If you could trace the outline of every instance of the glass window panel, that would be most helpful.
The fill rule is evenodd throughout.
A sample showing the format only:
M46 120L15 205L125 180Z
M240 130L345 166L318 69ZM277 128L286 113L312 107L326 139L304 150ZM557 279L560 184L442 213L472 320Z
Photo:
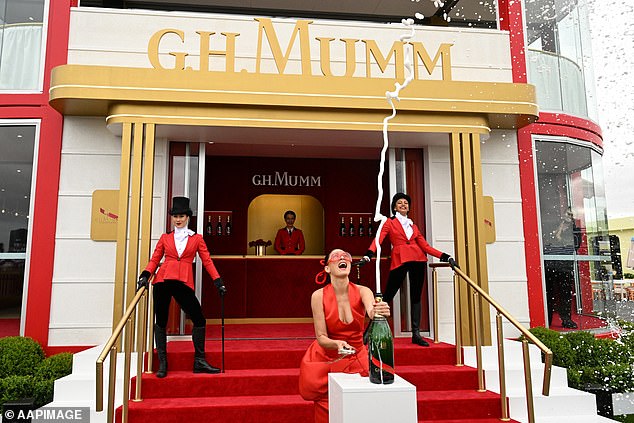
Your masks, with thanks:
M36 90L40 81L42 33L44 8L44 0L2 0L3 25L0 31L0 89L9 90Z
M19 317L22 300L22 294L27 243L32 171L35 136L35 126L0 126L0 304L0 317Z
M591 148L562 140L535 141L535 156L537 172L545 282L549 323L553 329L601 327L604 323L598 317L614 312L615 306L612 294L612 269L603 183L601 156Z

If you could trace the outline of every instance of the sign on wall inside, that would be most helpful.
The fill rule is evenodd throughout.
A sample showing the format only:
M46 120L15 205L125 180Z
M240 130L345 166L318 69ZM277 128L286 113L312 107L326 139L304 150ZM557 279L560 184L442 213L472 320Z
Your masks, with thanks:
M116 241L117 237L119 190L94 190L92 197L91 228L91 239L95 241Z

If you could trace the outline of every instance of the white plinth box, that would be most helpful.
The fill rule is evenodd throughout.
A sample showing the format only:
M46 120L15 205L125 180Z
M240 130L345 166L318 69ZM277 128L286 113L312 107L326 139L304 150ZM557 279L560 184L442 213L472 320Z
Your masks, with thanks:
M368 377L362 377L358 374L329 373L329 423L381 423L397 421L401 423L417 423L417 417L416 387L395 374L394 384L384 385L374 384L370 382Z

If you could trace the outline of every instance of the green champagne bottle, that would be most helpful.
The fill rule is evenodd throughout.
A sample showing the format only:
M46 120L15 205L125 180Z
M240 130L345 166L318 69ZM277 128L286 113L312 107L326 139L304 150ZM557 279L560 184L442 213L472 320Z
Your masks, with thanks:
M371 323L368 346L369 360L369 377L371 382L377 384L390 384L394 382L394 360L393 337L387 320L384 316L376 314ZM381 301L382 297L377 295L377 301Z

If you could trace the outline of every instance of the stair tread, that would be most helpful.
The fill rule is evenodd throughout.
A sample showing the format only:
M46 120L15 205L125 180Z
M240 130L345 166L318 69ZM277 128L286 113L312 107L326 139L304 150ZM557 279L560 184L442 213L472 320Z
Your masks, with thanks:
M479 392L475 390L466 390L447 390L425 391L417 391L417 400L437 400L448 401L474 399L489 399L494 398L499 399L499 395L490 391Z
M236 396L204 397L168 397L143 399L141 402L129 402L130 408L141 409L141 408L160 409L191 408L214 407L220 407L251 406L274 405L313 405L312 401L307 401L297 394L286 394L288 395Z

